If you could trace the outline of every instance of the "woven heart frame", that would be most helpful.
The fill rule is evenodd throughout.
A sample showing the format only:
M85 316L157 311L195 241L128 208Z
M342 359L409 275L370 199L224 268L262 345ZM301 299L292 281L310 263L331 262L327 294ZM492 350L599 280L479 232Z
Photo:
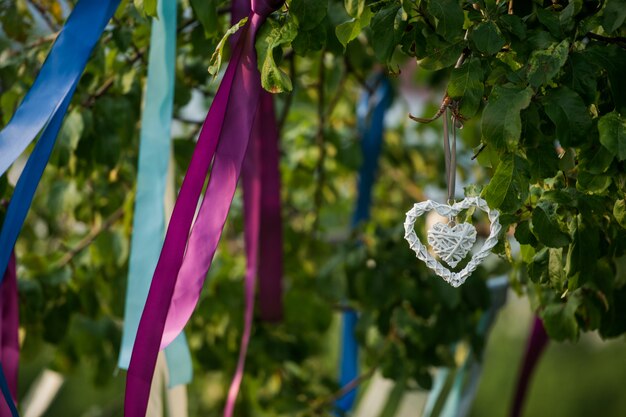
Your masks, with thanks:
M499 222L499 211L490 209L485 200L478 197L468 197L463 200L452 205L439 203L429 200L415 204L406 214L404 225L405 233L404 237L408 242L411 249L415 252L417 257L439 276L454 287L460 286L470 276L489 254L498 241L498 236L501 230L501 226ZM476 207L486 213L490 221L490 234L482 246L472 257L466 266L460 272L454 272L444 266L429 252L427 248L419 239L414 229L416 219L426 213L434 210L440 215L446 217L456 217L461 211Z

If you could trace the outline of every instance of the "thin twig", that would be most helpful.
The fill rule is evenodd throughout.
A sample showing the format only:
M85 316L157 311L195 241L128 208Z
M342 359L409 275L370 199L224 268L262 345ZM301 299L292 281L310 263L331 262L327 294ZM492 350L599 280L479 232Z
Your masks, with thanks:
M56 268L59 269L70 263L75 256L85 249L103 232L107 230L123 217L124 211L124 207L120 207L99 226L94 228L74 247L67 252L56 264Z
M347 384L339 389L337 392L326 398L320 401L320 402L313 406L313 410L318 410L324 406L329 405L334 403L349 393L361 384L372 377L377 369L376 367L372 367L371 369L355 378Z
M92 94L88 98L83 101L82 106L85 107L92 107L97 99L104 95L114 84L117 77L112 75L111 77L107 78L103 84ZM138 51L133 57L128 60L128 64L132 65L141 59L143 55L143 51Z
M46 10L43 6L32 0L28 0L29 4L36 9L40 16L45 22L49 28L52 32L57 32L59 31L59 27L56 23L51 20Z
M178 121L182 123L190 124L195 125L202 126L204 122L203 120L195 120L189 119L179 115L175 115L173 118Z
M513 7L513 0L509 0L508 5L508 13L509 15L513 15L514 14Z
M36 48L40 46L50 42L54 42L59 34L59 32L55 32L37 39L34 41L26 45L22 48L9 51L8 54L10 56L14 56L31 49Z
M471 160L475 160L483 151L487 146L487 144L482 142L480 147L471 158Z

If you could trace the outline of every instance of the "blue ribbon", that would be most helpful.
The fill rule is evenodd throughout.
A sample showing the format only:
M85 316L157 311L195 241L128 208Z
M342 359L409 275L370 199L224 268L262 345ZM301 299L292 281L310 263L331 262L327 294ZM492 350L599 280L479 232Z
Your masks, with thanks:
M480 377L482 373L482 366L470 351L465 361L456 373L451 389L447 396L439 417L463 417L469 414L472 402L477 390ZM508 279L503 276L486 281L491 295L491 306L481 318L477 331L479 335L486 336L495 320L496 314L505 303L508 286ZM421 417L431 417L437 401L442 392L450 371L446 368L439 368L433 386Z
M4 174L11 165L43 129L40 137L20 177L8 208L0 236L0 271L6 270L11 252L30 206L36 189L49 158L74 91L92 50L118 5L120 0L81 0L75 7L58 36L39 74L9 123L0 133L0 175ZM4 275L0 272L0 283Z
M165 207L164 200L171 149L170 133L172 120L175 74L176 42L176 0L158 0L158 19L153 19L149 54L148 73L141 127L137 186L129 267L128 283L122 341L118 366L123 369L128 369L137 331L150 286L152 277L161 251L165 230ZM191 357L185 336L182 332L165 350L169 373L169 387L189 383L192 378L192 370Z
M364 91L361 95L357 109L357 127L361 142L363 162L359 172L358 187L358 194L356 208L352 220L352 228L369 218L372 192L378 166L378 161L382 148L385 113L392 103L392 90L390 82L383 74L378 74L369 82L374 92ZM342 338L339 383L343 388L358 376L359 364L358 345L354 334L358 319L356 311L349 310L342 313ZM356 399L357 391L353 388L336 402L336 407L344 413L351 410Z

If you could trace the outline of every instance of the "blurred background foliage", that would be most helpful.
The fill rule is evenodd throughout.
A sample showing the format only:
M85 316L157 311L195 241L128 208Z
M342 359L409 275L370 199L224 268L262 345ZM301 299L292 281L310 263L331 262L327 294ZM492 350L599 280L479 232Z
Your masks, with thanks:
M285 320L278 325L256 322L238 407L239 415L328 415L336 392L338 317L344 301L362 314L356 334L363 349L364 373L374 369L410 389L429 389L433 366L455 366L453 344L462 340L481 353L485 342L476 333L477 323L490 302L485 283L492 276L509 273L512 288L526 300L506 311L487 347L486 373L476 404L475 415L504 415L516 370L526 328L513 326L530 307L540 315L553 339L577 341L581 331L598 331L602 337L618 337L626 330L624 160L626 156L626 125L623 72L626 68L624 0L522 1L462 0L291 0L263 26L257 44L264 86L275 93L281 137L285 266ZM142 99L153 1L123 1L96 48L77 89L53 155L17 246L23 351L22 394L41 368L53 368L69 380L47 415L120 416L123 378L116 370L127 270ZM426 117L435 113L446 90L468 120L460 134L459 175L468 195L482 194L492 207L501 209L505 232L494 256L459 289L449 287L418 262L402 237L404 214L416 200L445 198L440 122L421 126L407 119L407 112ZM236 360L242 328L244 266L241 201L237 195L200 304L186 329L197 373L189 392L191 415L219 415ZM173 149L177 182L182 181L201 124L218 83L207 71L214 50L231 23L227 0L181 0L179 9ZM620 344L599 345L596 338L586 337L575 347L569 344L552 346L531 397L527 415L585 415L608 406L624 373L614 356L624 347ZM0 0L0 117L5 125L28 89L74 1L66 0ZM387 117L385 140L370 222L350 231L360 153L355 116L356 102L370 75L382 71L392 79L396 97ZM0 197L9 198L23 159L0 182ZM569 390L562 389L567 376L576 382ZM596 408L580 407L586 397ZM228 43L221 53L228 60ZM462 66L452 69L461 55Z

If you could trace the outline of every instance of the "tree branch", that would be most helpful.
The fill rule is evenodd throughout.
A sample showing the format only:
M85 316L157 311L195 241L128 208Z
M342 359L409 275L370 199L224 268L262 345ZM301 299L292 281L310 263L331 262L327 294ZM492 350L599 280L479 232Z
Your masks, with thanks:
M41 18L45 21L46 24L52 32L58 32L60 28L59 27L56 23L52 21L46 11L45 7L32 0L28 0L28 2L32 7L36 9Z
M124 207L120 207L99 226L94 228L74 247L67 252L56 264L55 268L59 269L70 263L74 257L85 249L103 232L107 230L123 217L124 211Z
M626 37L608 37L600 35L590 32L589 32L585 34L585 37L610 44L615 44L623 48L626 48Z

